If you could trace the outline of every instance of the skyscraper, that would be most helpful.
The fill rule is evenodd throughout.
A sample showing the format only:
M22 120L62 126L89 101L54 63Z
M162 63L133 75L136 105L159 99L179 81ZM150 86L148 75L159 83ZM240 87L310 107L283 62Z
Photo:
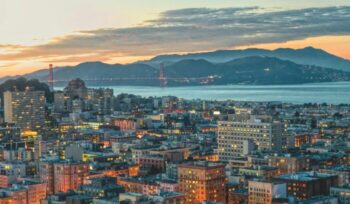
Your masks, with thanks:
M22 92L16 91L12 92L8 91L4 93L4 114L5 122L10 123L15 123L19 127L25 130L34 130L42 128L45 123L45 106L46 100L44 91L34 91L27 87L26 90Z

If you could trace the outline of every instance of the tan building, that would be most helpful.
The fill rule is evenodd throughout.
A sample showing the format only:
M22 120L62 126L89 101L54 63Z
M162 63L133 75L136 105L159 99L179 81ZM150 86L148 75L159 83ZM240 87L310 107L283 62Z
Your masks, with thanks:
M248 120L240 121L218 121L218 151L219 157L221 161L228 161L237 157L245 156L251 153L255 148L259 150L279 150L282 148L283 132L283 127L282 123L270 120L268 121L257 119L252 117Z
M248 184L248 196L249 204L272 204L273 200L273 199L280 198L286 198L287 196L287 187L285 183L276 183L264 181L249 181Z
M204 201L210 201L226 203L226 193L225 189L226 179L225 172L224 170L225 166L221 164L217 163L211 163L201 161L203 162L196 162L192 163L182 164L178 166L178 175L179 191L186 194L186 198L185 203L200 203Z
M4 93L4 116L5 122L10 123L15 123L19 127L26 130L32 130L39 129L43 127L45 123L45 106L46 100L44 91L33 91L28 88L23 92L17 92L19 91L12 92L8 91Z

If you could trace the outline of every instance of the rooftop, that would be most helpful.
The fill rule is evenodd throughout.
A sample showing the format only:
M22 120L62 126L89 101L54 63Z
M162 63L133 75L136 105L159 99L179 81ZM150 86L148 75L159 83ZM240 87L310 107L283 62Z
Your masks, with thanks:
M316 171L312 171L308 172L300 172L293 174L285 174L280 176L274 177L280 179L284 179L300 181L310 181L317 180L323 178L333 177L337 175L334 175L330 174L315 172Z

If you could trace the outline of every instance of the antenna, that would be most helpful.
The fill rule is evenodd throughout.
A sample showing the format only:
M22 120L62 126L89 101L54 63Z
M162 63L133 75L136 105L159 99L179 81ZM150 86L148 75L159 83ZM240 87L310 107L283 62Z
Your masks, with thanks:
M50 91L54 91L54 81L53 70L53 66L51 63L49 66L49 70L48 83L50 90Z

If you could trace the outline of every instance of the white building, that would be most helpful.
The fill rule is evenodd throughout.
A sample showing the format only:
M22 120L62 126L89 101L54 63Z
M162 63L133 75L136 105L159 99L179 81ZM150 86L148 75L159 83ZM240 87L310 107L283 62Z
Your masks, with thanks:
M248 154L254 149L252 143L256 146L256 149L261 150L280 150L282 147L283 127L282 123L275 121L268 122L251 117L249 120L239 121L218 121L218 151L220 160L225 161Z
M4 114L5 122L10 123L15 123L19 127L23 129L32 130L38 129L42 128L45 123L45 106L46 100L44 91L31 91L28 87L24 92L20 92L16 91L12 92L8 91L4 93Z

